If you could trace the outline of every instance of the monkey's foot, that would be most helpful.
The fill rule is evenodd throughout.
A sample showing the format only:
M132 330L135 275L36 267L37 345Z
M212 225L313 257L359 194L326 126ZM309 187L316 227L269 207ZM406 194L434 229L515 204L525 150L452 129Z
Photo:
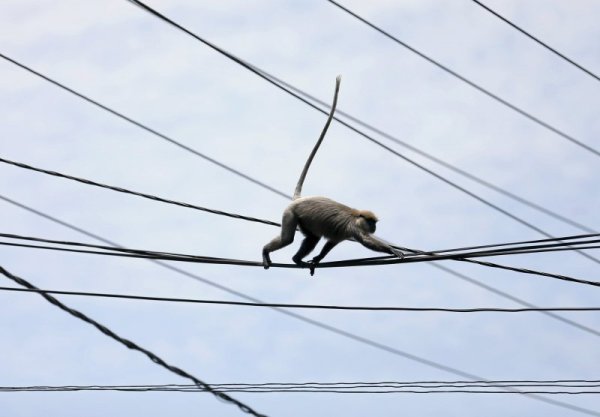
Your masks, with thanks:
M269 269L272 263L268 255L268 254L263 253L263 266L265 270Z
M319 262L314 260L312 260L307 263L307 264L309 268L311 277L312 276L314 276L315 269L317 266Z

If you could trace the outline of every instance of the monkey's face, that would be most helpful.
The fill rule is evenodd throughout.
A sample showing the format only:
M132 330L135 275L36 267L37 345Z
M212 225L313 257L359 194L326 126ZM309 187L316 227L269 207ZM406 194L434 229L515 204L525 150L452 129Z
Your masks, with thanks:
M368 228L370 234L371 234L375 233L376 229L376 222L378 221L371 219L366 219L366 221Z
M362 216L358 218L359 227L366 232L370 234L373 234L376 230L376 224L377 220L370 218L362 217Z

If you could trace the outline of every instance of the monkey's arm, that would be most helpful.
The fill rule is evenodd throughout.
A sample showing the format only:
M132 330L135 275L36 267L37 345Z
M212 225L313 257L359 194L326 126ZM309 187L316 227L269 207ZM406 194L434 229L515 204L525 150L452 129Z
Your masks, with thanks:
M394 248L385 242L377 238L372 235L362 233L357 235L355 239L364 246L374 251L386 253L397 256L399 258L403 258L404 254L400 251Z

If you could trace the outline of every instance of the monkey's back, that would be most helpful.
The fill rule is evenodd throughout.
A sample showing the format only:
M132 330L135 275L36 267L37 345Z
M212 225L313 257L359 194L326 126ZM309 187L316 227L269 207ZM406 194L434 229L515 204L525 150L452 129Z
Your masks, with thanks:
M317 196L311 196L307 197L302 197L292 202L289 207L298 220L301 231L305 234L311 234L315 236L322 237L332 240L343 240L349 237L349 230L353 228L353 223L356 217L357 210L325 197Z

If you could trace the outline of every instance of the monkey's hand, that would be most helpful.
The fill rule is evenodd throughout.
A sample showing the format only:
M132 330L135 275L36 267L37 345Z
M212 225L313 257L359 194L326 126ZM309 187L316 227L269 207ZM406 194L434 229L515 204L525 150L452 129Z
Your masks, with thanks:
M390 247L390 249L393 255L394 255L400 259L403 259L404 257L404 253L396 248Z
M269 255L267 252L263 251L262 255L263 259L263 266L265 270L269 269L272 263L270 259Z

